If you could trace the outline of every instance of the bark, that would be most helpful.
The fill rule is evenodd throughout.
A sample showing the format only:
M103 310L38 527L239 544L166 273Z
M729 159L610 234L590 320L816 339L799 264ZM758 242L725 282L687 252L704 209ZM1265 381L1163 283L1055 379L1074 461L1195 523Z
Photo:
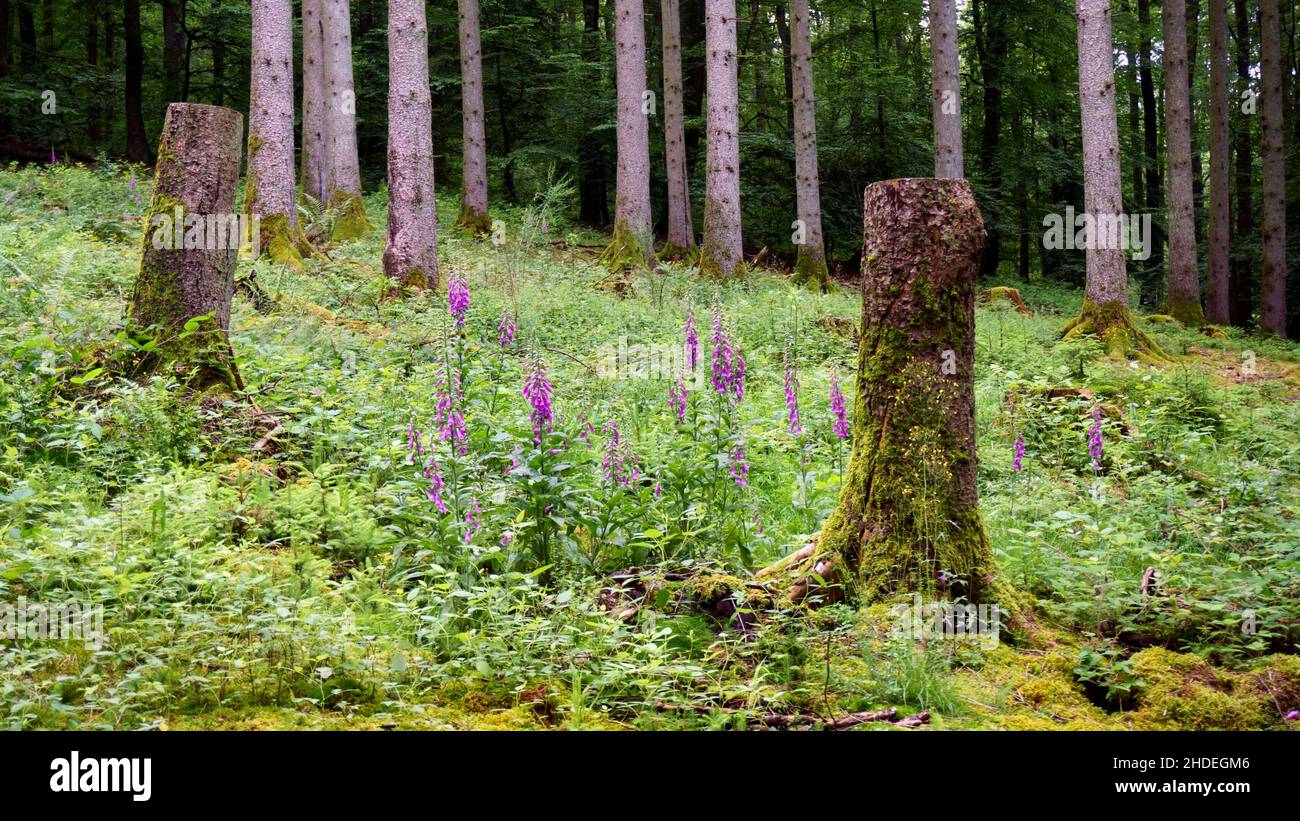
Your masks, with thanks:
M709 275L723 277L739 276L744 274L739 179L739 105L736 18L736 0L705 0L705 33L707 84L707 155L703 242L700 263L701 271Z
M182 101L182 62L186 47L186 37L184 29L187 0L163 0L162 5L163 35L163 81L164 95L167 102Z
M1229 264L1231 233L1229 118L1228 75L1229 70L1227 0L1209 0L1211 105L1210 112L1210 206L1206 314L1210 322L1227 325L1231 320L1230 305Z
M810 27L810 13L808 0L790 0L792 32L792 67L794 86L794 135L797 214L804 234L804 242L799 245L795 271L795 281L816 287L825 292L829 286L829 273L825 256L820 199L816 120Z
M785 3L777 1L774 10L778 36L782 45L782 57L787 106L786 119L788 133L793 134L795 126L793 60L791 34L785 10Z
M875 183L865 190L861 334L853 415L854 443L838 505L826 522L808 559L820 578L854 576L868 600L905 590L938 591L975 602L998 598L1004 592L978 508L974 408L974 289L986 234L970 185L962 179L900 179ZM797 600L815 588L815 578L793 585L789 596Z
M335 240L349 240L363 236L372 230L363 204L356 133L355 94L353 78L351 24L348 0L322 0L322 12L324 27L325 75L327 95L326 126L327 175L326 188L328 203L339 212L332 234Z
M613 237L601 260L612 270L621 271L627 268L648 268L654 265L653 239L650 203L648 116L644 108L644 95L647 87L644 9L642 0L615 0L617 118L617 153L615 215Z
M238 378L227 335L239 241L227 231L214 238L209 227L200 237L189 234L192 225L211 224L210 217L233 218L241 161L242 115L232 109L174 102L168 109L160 140L153 195L144 223L140 266L126 317L138 329L150 329L160 335L150 366L170 369L194 389L235 389ZM185 215L186 237L181 247L159 248L158 219L174 217L178 208Z
M1262 190L1263 203L1261 232L1263 248L1263 267L1260 298L1261 328L1282 337L1287 333L1286 287L1287 281L1286 254L1286 214L1284 120L1279 5L1278 0L1260 0L1261 97L1259 101L1263 173Z
M610 218L608 207L605 140L597 128L600 124L600 118L593 106L584 107L587 120L578 151L579 179L580 221L590 225L603 226L609 224ZM582 52L589 82L600 83L604 73L600 53L600 13L599 0L583 0L583 19Z
M1198 126L1196 83L1195 75L1198 64L1198 54L1200 39L1200 0L1185 0L1186 12L1187 50L1189 101L1188 105L1190 129L1192 188L1196 239L1199 243L1204 234L1205 199L1202 148Z
M1120 157L1116 113L1111 16L1107 0L1077 0L1077 26L1085 211L1094 220L1119 218L1123 213ZM1139 356L1155 360L1164 359L1163 353L1137 329L1130 310L1125 250L1113 235L1109 241L1093 241L1085 251L1086 267L1085 300L1081 316L1068 323L1063 333L1068 336L1094 332L1103 342L1108 354L1122 358L1135 348Z
M459 28L462 87L463 137L463 187L459 225L477 233L486 233L492 227L488 209L488 194L482 60L480 35L479 0L459 0Z
M125 87L124 91L126 122L127 150L128 158L134 162L149 163L151 158L144 127L142 103L143 56L140 16L140 0L124 0L123 13L125 48Z
M327 109L324 60L324 35L322 15L322 0L302 0L302 57L303 113L301 165L302 185L304 192L319 202L326 201L327 162L325 130Z
M932 64L932 99L936 177L959 179L964 178L960 99L960 71L957 38L957 14L955 0L932 0L929 4L929 24Z
M1235 142L1236 166L1236 235L1241 241L1254 233L1252 194L1253 151L1250 118L1244 115L1239 118ZM1252 316L1252 290L1253 268L1251 254L1243 252L1234 255L1231 261L1230 283L1232 324L1244 328L1249 326ZM1234 0L1234 16L1236 24L1236 64L1238 84L1236 99L1240 101L1251 87L1250 68L1251 64L1250 21L1246 0Z
M260 218L262 251L274 262L297 266L301 264L297 233L294 150L293 12L291 0L251 0L251 45L248 173L245 197L245 211Z
M389 0L388 35L389 39L388 158L389 201L387 242L383 257L385 273L405 285L433 289L438 286L437 235L437 214L434 193L433 151L431 124L431 101L428 64L428 36L424 0Z
M1153 218L1151 255L1145 263L1147 272L1159 272L1163 270L1164 246L1164 233L1156 223L1156 217L1163 209L1163 187L1158 158L1159 139L1158 130L1158 110L1152 70L1152 43L1150 35L1150 0L1138 0L1138 16L1140 28L1139 73L1143 102L1144 137L1146 180L1146 208ZM1149 303L1148 286L1153 276L1144 276L1141 281L1144 291L1143 298Z
M1162 7L1164 43L1166 142L1169 246L1167 280L1166 313L1188 325L1199 326L1204 320L1199 289L1191 156L1189 74L1187 51L1187 25L1185 0L1164 0Z
M685 145L681 40L681 21L679 0L662 0L664 101L666 170L668 193L668 216L666 256L673 257L694 246L693 223Z

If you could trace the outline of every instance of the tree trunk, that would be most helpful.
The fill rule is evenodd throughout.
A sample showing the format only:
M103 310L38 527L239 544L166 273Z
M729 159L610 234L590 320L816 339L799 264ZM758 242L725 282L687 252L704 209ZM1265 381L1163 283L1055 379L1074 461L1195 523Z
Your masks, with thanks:
M1193 208L1196 238L1198 245L1204 234L1205 195L1202 149L1198 125L1196 82L1195 78L1198 61L1200 18L1200 0L1185 0L1186 13L1187 53L1189 98L1188 111L1190 134Z
M479 0L459 0L459 25L463 123L463 185L461 210L458 224L476 233L485 233L491 230L491 220L488 210L488 190L486 156L485 115L483 96L483 79L479 13Z
M369 233L371 228L362 198L356 131L356 98L353 79L351 26L349 0L322 0L327 102L326 120L327 182L328 203L339 212L332 233L334 240L356 239Z
M664 257L673 258L694 247L693 223L685 145L681 40L681 22L679 0L662 0L665 145L668 198L667 246L664 250Z
M955 0L932 0L929 4L929 23L932 64L932 98L935 162L935 176L939 178L963 179L964 173L960 95L960 71L957 38L957 14Z
M727 278L744 274L740 199L739 104L735 0L705 0L705 26L707 85L707 158L704 212L704 233L700 264L702 273Z
M1095 225L1105 221L1113 229L1095 233L1085 252L1086 270L1085 300L1081 315L1067 324L1063 332L1067 336L1095 332L1111 356L1124 357L1135 348L1140 358L1163 360L1165 355L1135 325L1130 308L1124 244L1120 239L1123 210L1120 160L1115 98L1112 29L1108 0L1077 0L1077 26L1085 211Z
M1199 289L1191 156L1189 75L1187 52L1187 25L1185 0L1164 0L1162 7L1164 44L1166 140L1169 248L1165 312L1187 325L1200 326L1204 321Z
M1158 216L1163 209L1163 190L1158 155L1159 144L1158 125L1158 110L1152 70L1152 43L1150 33L1150 0L1138 0L1138 15L1140 30L1139 73L1143 102L1144 136L1146 180L1146 209L1152 215L1151 255L1144 263L1145 271L1139 279L1144 304L1151 304L1153 290L1152 285L1163 270L1164 248L1164 233L1158 224Z
M1235 136L1236 234L1239 243L1254 233L1252 195L1253 151L1251 133L1251 118L1243 113L1238 120L1238 129ZM1244 328L1251 324L1253 299L1252 286L1253 272L1252 255L1244 250L1232 255L1230 272L1231 312L1233 325ZM1237 36L1236 64L1238 85L1236 99L1243 101L1251 86L1250 68L1251 64L1250 21L1246 0L1234 0L1234 14Z
M141 37L140 0L124 0L125 78L125 87L124 91L126 115L127 153L129 159L135 162L148 163L151 159L144 126L142 103L143 51Z
M605 138L597 129L601 122L600 114L589 105L583 108L586 120L578 151L579 220L589 225L602 227L609 224L610 218L608 207ZM583 0L583 21L582 48L585 76L594 84L602 83L605 74L601 59L600 9L598 0Z
M829 273L825 256L820 199L816 120L810 27L810 13L808 0L790 0L792 32L792 67L794 86L794 134L797 213L803 242L798 246L798 255L795 267L795 281L816 287L825 293L829 286Z
M974 296L985 235L981 214L967 181L947 179L896 179L872 184L865 192L861 331L853 419L854 443L838 505L820 531L814 550L806 550L812 569L821 579L854 576L868 601L904 590L932 591L984 602L1005 592L979 512L977 500L974 380ZM818 582L812 577L791 587L790 598L802 599Z
M324 39L322 12L322 0L302 0L302 41L303 79L301 177L304 192L319 202L327 200L327 161L325 129L326 121L326 97L325 68L323 59Z
M1229 63L1226 0L1209 0L1211 105L1210 112L1210 222L1209 228L1206 314L1210 322L1226 325L1231 321L1230 304L1229 263L1231 236L1231 216L1229 166L1230 162L1228 96L1228 81Z
M294 151L294 98L292 0L251 0L251 41L250 100L247 175L245 210L259 218L261 235L260 248L273 262L295 266L302 265L297 232Z
M236 389L239 381L228 337L234 272L242 233L230 230L235 224L234 204L239 181L243 116L232 109L174 102L168 109L160 141L154 189L144 225L140 265L126 319L134 326L160 333L151 366L174 369L195 389ZM179 246L174 240L177 233L185 235ZM183 217L179 228L173 221L179 213Z
M1286 287L1287 283L1286 250L1286 191L1282 71L1280 41L1280 20L1278 0L1260 0L1261 92L1259 104L1261 117L1263 179L1262 183L1263 211L1262 229L1263 261L1260 301L1261 328L1285 338L1287 331Z
M388 164L389 201L387 242L383 256L384 269L387 275L408 286L434 289L438 286L437 233L437 213L434 192L433 149L431 127L431 100L428 65L428 36L424 0L389 0L388 35L389 39Z
M774 9L777 32L782 45L782 53L783 71L786 94L787 108L786 116L788 133L793 134L795 127L793 61L791 35L784 4L778 0Z
M602 261L611 271L621 271L627 268L648 268L654 265L653 238L650 203L648 118L644 98L646 90L646 55L643 0L615 0L617 119L617 156L614 230L611 243L602 256Z
M186 5L187 0L162 0L163 40L163 85L166 102L182 101L182 62L185 50L186 35L184 29Z

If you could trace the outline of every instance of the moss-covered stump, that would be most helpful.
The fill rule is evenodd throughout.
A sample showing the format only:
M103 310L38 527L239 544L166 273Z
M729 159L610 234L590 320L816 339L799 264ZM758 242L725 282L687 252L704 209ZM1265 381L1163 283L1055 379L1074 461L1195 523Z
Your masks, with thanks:
M1025 303L1018 289L1004 286L996 286L979 293L978 300L981 304L989 304L999 301L1005 301L1010 303L1019 314L1032 317L1033 313Z
M286 214L272 214L260 218L260 235L259 239L261 251L275 264L284 265L298 271L304 270L303 260L304 254L302 249L310 246L300 229L294 225Z
M1154 341L1138 328L1134 314L1126 301L1116 301L1101 303L1085 298L1080 316L1070 320L1062 330L1061 335L1064 340L1086 335L1094 335L1101 341L1107 356L1114 359L1126 359L1133 357L1150 364L1163 365L1174 361Z
M330 206L337 214L331 234L332 240L340 242L349 241L365 237L374 229L367 214L364 202L360 196L343 191L335 191L330 200Z
M870 186L865 194L863 302L854 420L854 446L838 505L819 533L816 544L785 561L812 569L808 583L791 586L792 597L832 580L853 580L868 600L906 589L1000 602L1006 611L1014 610L1014 598L996 567L977 505L973 368L975 282L987 234L970 186L963 180L926 178L883 181Z
M1165 306L1165 313L1181 322L1184 326L1196 328L1202 326L1205 322L1204 312L1200 300L1180 300L1176 301L1171 299Z
M236 389L239 379L228 337L234 271L242 238L234 210L242 153L243 115L228 108L174 102L169 106L160 139L153 195L145 217L140 264L126 319L141 335L156 335L157 342L147 368L170 368L195 390ZM171 233L160 230L179 215L184 222Z
M695 247L687 247L673 244L672 242L667 242L660 250L657 255L659 260L666 262L695 262L697 257L698 251Z

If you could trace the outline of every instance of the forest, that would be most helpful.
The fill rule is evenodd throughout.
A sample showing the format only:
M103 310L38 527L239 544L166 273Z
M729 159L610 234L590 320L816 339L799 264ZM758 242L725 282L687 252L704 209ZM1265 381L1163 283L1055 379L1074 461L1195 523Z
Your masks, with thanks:
M939 730L1300 730L1300 1L1277 0L0 0L0 728L12 730L728 730L926 733Z

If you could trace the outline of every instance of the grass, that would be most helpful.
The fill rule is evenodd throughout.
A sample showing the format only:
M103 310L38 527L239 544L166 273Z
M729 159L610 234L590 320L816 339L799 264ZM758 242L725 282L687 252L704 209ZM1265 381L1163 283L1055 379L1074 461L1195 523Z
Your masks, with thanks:
M1053 284L1019 285L1033 317L999 301L978 308L976 387L982 511L1000 563L1015 585L1036 597L1038 630L992 649L899 642L886 604L829 607L816 615L775 615L752 642L706 616L663 606L625 624L595 604L604 576L629 564L720 568L741 576L799 546L835 505L846 448L834 437L827 397L832 370L849 391L857 353L843 323L860 317L853 289L811 295L771 271L721 285L682 267L660 268L613 290L596 257L601 239L566 225L554 199L509 211L504 246L443 231L443 275L465 277L473 297L462 334L455 332L444 294L392 299L379 262L382 236L339 246L298 272L260 262L239 265L270 300L236 296L231 333L250 398L284 424L266 449L254 449L271 426L236 407L191 404L180 386L131 372L138 345L120 327L150 185L138 169L101 167L11 168L0 174L0 358L8 375L0 386L0 600L102 604L107 638L99 645L23 638L0 652L0 726L12 728L260 728L293 727L732 728L774 711L931 710L935 727L1202 727L1215 721L1180 701L1182 724L1152 706L1176 672L1211 669L1237 685L1232 721L1281 728L1300 691L1294 660L1300 605L1300 346L1229 330L1219 339L1163 322L1145 328L1179 363L1164 369L1104 361L1095 342L1057 340L1082 294ZM680 347L688 308L697 320L705 375L679 422L664 380L634 354ZM710 312L716 306L747 369L741 404L719 401L708 385ZM461 373L465 454L438 438L437 394L448 368ZM554 387L555 421L540 443L520 387L539 360ZM803 437L788 433L783 385L786 350L798 366ZM1103 459L1094 467L1087 445L1093 407L1102 406ZM421 468L434 456L448 513L439 513ZM497 326L506 314L518 324L514 343L502 350ZM1011 466L1015 437L1025 437L1023 472ZM1167 659L1143 648L1168 648L1172 673L1149 672ZM443 227L455 219L452 199L440 202ZM383 192L366 204L382 226ZM412 425L428 451L408 453ZM1139 581L1151 567L1157 582L1144 594ZM741 446L748 482L734 480Z

